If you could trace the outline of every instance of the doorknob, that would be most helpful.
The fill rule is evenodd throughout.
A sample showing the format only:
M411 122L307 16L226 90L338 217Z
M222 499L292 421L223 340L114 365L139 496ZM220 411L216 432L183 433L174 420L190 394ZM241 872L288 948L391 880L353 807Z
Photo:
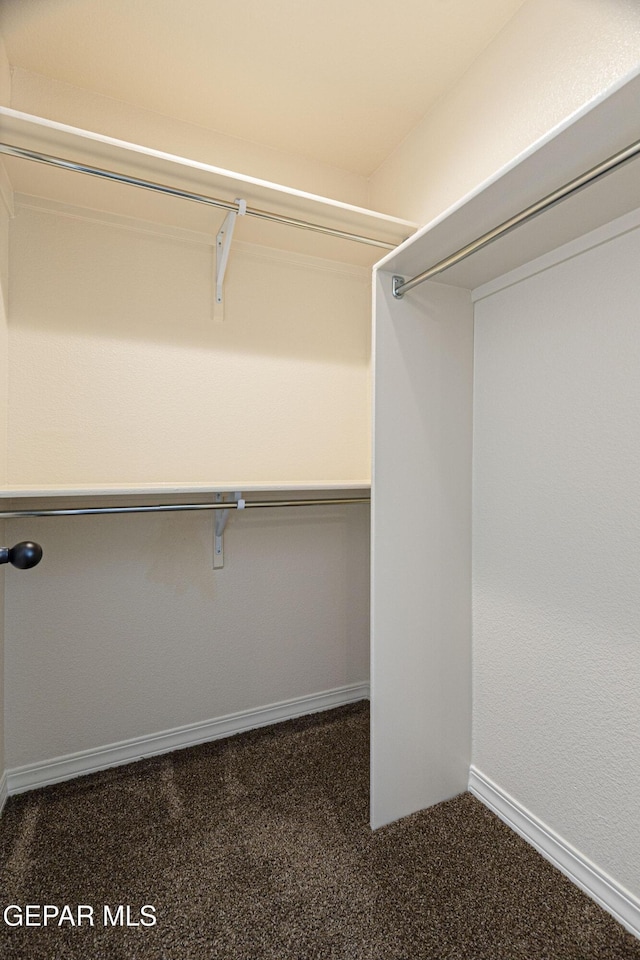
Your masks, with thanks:
M29 541L23 541L10 548L0 547L0 564L9 563L20 569L28 569L33 567L39 563L43 555L42 547L37 543Z

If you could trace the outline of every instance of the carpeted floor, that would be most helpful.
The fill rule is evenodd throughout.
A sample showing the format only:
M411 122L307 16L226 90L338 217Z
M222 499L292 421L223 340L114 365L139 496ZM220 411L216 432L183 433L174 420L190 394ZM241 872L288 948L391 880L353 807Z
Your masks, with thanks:
M361 703L82 778L10 799L1 822L2 905L52 904L77 921L77 904L85 905L83 925L0 926L0 951L4 960L51 960L131 958L147 960L459 960L640 960L640 944L468 793L374 833L368 828L368 709ZM104 904L123 925L104 925ZM32 911L31 920L42 923L42 912Z

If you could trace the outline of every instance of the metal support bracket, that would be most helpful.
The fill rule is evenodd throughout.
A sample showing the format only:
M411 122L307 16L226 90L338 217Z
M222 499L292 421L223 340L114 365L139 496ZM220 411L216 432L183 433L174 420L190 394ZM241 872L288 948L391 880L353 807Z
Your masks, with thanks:
M214 534L213 569L220 569L224 567L224 533L229 517L231 508L215 511L214 520ZM236 509L244 509L245 503L240 491L233 494L233 500ZM221 503L225 502L225 495L221 493L215 493L215 503Z
M246 214L246 200L235 198L238 206L237 211L229 211L216 237L216 285L215 300L216 308L220 308L223 302L223 284L232 241L236 218Z
M393 275L392 278L392 294L395 299L402 299L405 293L399 289L404 285L405 280L403 276Z

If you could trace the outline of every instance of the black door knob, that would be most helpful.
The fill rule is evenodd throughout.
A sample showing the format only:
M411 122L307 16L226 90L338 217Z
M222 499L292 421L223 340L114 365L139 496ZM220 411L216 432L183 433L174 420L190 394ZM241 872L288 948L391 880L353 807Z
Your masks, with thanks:
M29 541L23 541L10 548L0 548L0 564L5 563L10 563L14 566L20 569L28 569L33 567L39 563L43 555L42 547L37 543Z

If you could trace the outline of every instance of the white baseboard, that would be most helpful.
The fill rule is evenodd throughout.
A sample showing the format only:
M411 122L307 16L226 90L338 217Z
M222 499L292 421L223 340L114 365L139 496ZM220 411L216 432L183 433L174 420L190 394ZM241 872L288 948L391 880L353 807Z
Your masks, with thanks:
M608 912L630 932L640 939L640 901L520 804L472 765L469 780L469 790L511 828L526 840L573 882Z
M347 686L221 717L85 751L8 770L3 781L5 794L12 795L148 757L218 739L279 722L345 705L360 700L369 698L370 689L368 683Z
M7 775L4 771L0 780L0 817L5 805L8 798L8 790Z

